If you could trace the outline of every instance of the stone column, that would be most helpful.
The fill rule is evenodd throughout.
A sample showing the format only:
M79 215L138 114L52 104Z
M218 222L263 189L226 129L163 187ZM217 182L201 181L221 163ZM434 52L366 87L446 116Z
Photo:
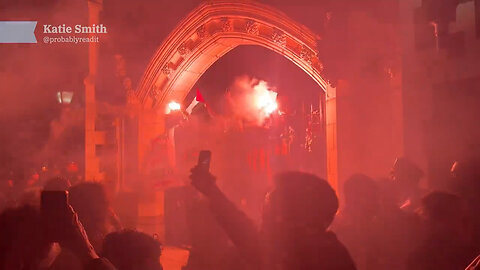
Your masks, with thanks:
M89 73L84 81L85 87L85 180L101 180L102 176L99 171L99 161L96 155L95 148L97 141L97 137L95 126L96 114L96 110L95 87L98 63L98 42L90 42L88 46L89 62ZM88 21L89 25L95 24L99 25L99 16L103 5L102 0L88 0L88 8L89 16ZM89 34L90 38L94 34Z
M326 139L327 161L327 176L328 180L332 187L336 190L338 189L338 163L337 140L337 117L336 94L336 89L329 86L327 86L326 101Z

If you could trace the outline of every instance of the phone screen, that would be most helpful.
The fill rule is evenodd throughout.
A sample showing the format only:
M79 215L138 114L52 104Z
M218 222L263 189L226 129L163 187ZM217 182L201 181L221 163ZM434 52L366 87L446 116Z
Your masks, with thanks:
M201 168L206 171L209 171L210 167L211 155L211 151L207 150L201 150L199 154L198 164L197 165Z

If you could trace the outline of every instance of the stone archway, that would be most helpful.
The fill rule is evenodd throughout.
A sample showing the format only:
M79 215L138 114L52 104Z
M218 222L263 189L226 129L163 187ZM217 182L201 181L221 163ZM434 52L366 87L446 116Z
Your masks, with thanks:
M306 27L296 22L280 11L259 3L230 0L204 2L183 19L180 23L170 34L159 48L153 57L141 80L136 93L143 109L140 116L139 131L139 159L141 164L143 154L155 132L159 132L163 127L163 115L155 111L163 112L165 104L173 100L181 102L204 72L218 59L234 48L241 45L255 45L264 47L282 55L302 69L326 92L327 162L328 179L333 187L337 187L336 103L335 89L331 88L322 75L323 66L318 57L317 43L321 38Z

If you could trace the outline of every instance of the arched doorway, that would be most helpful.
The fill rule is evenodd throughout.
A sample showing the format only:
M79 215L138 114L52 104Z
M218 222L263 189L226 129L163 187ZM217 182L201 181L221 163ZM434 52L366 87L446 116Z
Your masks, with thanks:
M234 48L241 45L252 45L261 46L280 54L295 64L304 71L326 92L327 172L329 182L336 188L337 184L336 108L335 97L335 89L331 88L322 75L323 65L318 58L317 43L321 38L306 27L294 21L283 13L268 6L258 3L233 1L217 1L203 3L189 14L170 34L154 55L137 89L137 97L142 107L139 126L139 157L140 167L145 151L149 146L149 141L161 132L163 125L163 112L167 103L171 101L182 101L202 74L218 59Z

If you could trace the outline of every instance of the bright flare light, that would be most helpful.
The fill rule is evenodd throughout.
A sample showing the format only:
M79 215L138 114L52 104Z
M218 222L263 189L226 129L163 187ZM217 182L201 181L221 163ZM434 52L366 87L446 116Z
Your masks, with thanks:
M174 101L173 101L169 103L167 107L166 113L168 114L172 112L173 111L177 111L181 109L181 105L178 103Z
M176 110L180 110L181 106L179 103L173 101L168 104L169 109L173 111Z
M277 93L268 89L267 86L266 82L262 81L261 80L259 84L255 86L254 87L254 92L255 104L258 109L266 116L268 116L278 109L278 105L276 101L277 95Z

